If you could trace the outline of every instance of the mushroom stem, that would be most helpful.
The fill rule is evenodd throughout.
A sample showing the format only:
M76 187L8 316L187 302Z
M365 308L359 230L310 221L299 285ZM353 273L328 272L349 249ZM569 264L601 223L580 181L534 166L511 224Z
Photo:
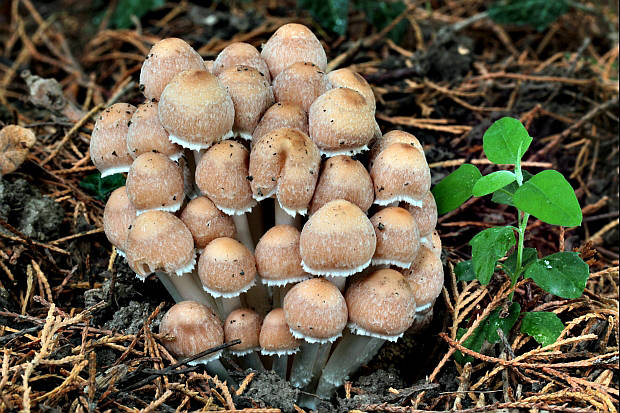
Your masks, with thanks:
M338 287L338 289L342 292L344 292L346 283L347 277L337 276L326 276L325 279L326 279Z
M262 316L265 316L272 308L270 301L269 292L267 287L262 283L258 282L248 290L245 295L245 299L247 306L253 309L257 312Z
M301 351L296 356L293 362L291 373L290 381L293 386L299 388L303 388L309 385L315 372L314 366L322 353L326 348L328 353L331 346L330 342L324 344L318 343L312 343L304 342L301 346Z
M288 362L288 355L274 355L273 358L272 371L279 375L282 379L286 379L287 368Z
M241 215L233 215L233 219L236 227L239 241L245 245L251 252L254 252L254 244L248 222L247 214L243 214Z
M230 297L231 298L223 297L219 297L215 299L216 304L222 319L223 320L233 311L237 309L242 307L240 296Z
M239 361L243 368L250 368L257 371L264 371L265 369L256 351L253 351L249 353L239 357Z
M274 197L274 207L275 213L274 217L275 221L275 225L290 225L299 228L301 223L300 215L293 217L286 212L281 206L278 200Z
M156 274L159 280L164 286L170 295L176 303L184 301L178 290L172 282L170 277L166 273L157 271Z
M339 386L343 384L345 378L371 359L379 350L385 341L384 339L367 336L360 336L346 332L338 345L326 365L320 378L316 393L321 399L329 399L333 393Z
M218 358L215 360L209 361L206 365L207 372L211 375L217 376L220 380L224 380L230 385L237 386L237 385L228 373L226 369Z
M185 301L193 301L198 302L207 306L214 310L216 309L215 303L211 297L203 291L202 287L197 278L194 270L190 273L186 273L179 276L158 271L157 276L162 283L176 302Z

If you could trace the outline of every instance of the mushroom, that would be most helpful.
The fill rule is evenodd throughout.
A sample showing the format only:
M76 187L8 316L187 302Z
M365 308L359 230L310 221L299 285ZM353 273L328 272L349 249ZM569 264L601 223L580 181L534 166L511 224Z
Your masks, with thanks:
M329 82L325 72L312 63L308 62L298 62L291 65L278 74L273 83L273 93L277 102L293 104L300 106L307 113L313 101L329 89Z
M213 74L218 75L228 68L240 65L252 67L262 74L267 82L271 83L271 76L266 62L265 62L256 48L250 44L242 42L234 42L225 47L218 55L213 64Z
M130 167L126 183L128 196L138 215L149 210L158 210L175 212L179 210L184 199L184 185L183 172L180 166L161 153L147 152L137 157Z
M342 154L353 155L368 150L368 145L375 135L378 127L374 117L374 113L369 107L363 96L354 90L346 88L339 88L329 90L317 98L311 106L309 112L309 135L319 148L322 154L329 157Z
M164 347L178 357L186 358L220 345L224 344L224 333L221 322L212 309L200 303L191 301L184 301L174 305L167 311L162 320L159 329L160 334L172 336L172 339L163 340ZM225 368L219 360L222 350L216 352L187 363L191 365L205 364L208 372L218 376L228 382L233 383Z
M265 61L269 68L272 79L275 79L284 69L297 62L309 62L315 64L320 70L325 71L327 66L327 59L323 47L312 31L302 24L290 23L280 27L276 31L264 45L262 49L261 56Z
M297 105L280 103L276 103L269 108L264 114L254 131L252 138L254 142L258 141L264 135L276 129L283 128L292 128L300 130L304 134L308 135L308 120L306 112Z
M288 356L297 353L300 348L301 340L297 339L292 335L286 322L284 312L282 308L273 308L265 317L261 329L259 338L261 349L261 354L273 357L272 370L276 372L279 376L285 379L287 370Z
M122 186L112 192L106 203L103 215L103 225L106 236L110 243L116 248L117 252L120 256L125 257L125 250L129 232L137 216L135 207L131 203L127 194L126 187Z
M173 142L191 150L197 151L208 148L217 141L233 137L232 128L234 120L234 108L233 101L217 78L205 70L186 70L176 75L165 88L161 95L158 110L160 122L169 134L169 139Z
M171 142L168 138L168 134L159 121L158 112L158 102L145 102L137 107L129 123L127 138L127 147L131 156L135 159L140 155L145 153L152 152L160 153L170 158L171 160L176 161L183 155L183 148L180 146Z
M224 237L234 238L236 235L236 230L233 219L219 210L211 200L204 196L198 196L189 202L185 207L181 213L180 218L191 232L194 240L195 247L200 250L204 249L208 243L217 238Z
M374 197L374 190L370 175L362 163L342 154L328 159L324 163L322 169L313 197L310 209L311 215L328 202L339 199L344 199L358 206L362 211L366 213L372 204Z
M132 105L125 103L116 103L103 111L97 119L91 135L90 144L90 156L93 163L101 173L101 177L123 172L128 172L133 160L129 152L127 145L127 136L131 118L136 108Z
M422 199L422 206L405 205L407 209L414 218L418 226L420 233L420 242L430 248L432 245L432 233L436 227L438 215L437 214L437 206L433 195L429 190Z
M370 220L375 230L377 242L375 251L372 261L372 265L393 265L402 268L409 268L416 257L420 246L420 236L416 222L409 212L405 209L398 207L387 207L376 213Z
M366 80L359 73L347 68L342 68L328 73L327 77L332 88L337 88L342 87L352 89L356 91L362 95L370 109L374 112L376 107L376 105L374 93L371 87Z
M336 388L341 385L346 377L372 358L386 340L395 342L412 325L415 316L416 306L411 289L402 274L392 269L381 269L372 273L355 276L346 293L346 301L349 313L349 328L353 334L346 334L337 346L326 365L320 378L316 393L321 398L328 399Z
M444 275L443 266L439 257L425 246L421 246L419 253L410 269L404 271L404 275L413 293L416 304L417 305L414 325L411 327L415 331L419 331L431 321L432 315L432 310L435 300L441 293L444 283Z
M430 247L428 244L424 244L439 258L441 258L442 246L442 244L441 239L437 230L436 230L431 233L431 238Z
M235 117L233 127L233 132L242 139L248 140L252 140L252 133L258 124L263 114L274 102L274 95L272 89L262 73L251 67L247 66L237 65L225 69L219 73L218 78L230 96L233 102L235 111Z
M15 171L24 161L29 153L29 149L36 143L36 135L30 130L17 125L7 125L0 132L0 177Z
M275 195L277 199L276 208L276 224L292 224L292 220L286 218L286 213L293 218L298 214L305 215L313 195L319 174L320 156L318 149L307 135L297 129L281 128L268 133L255 143L250 154L249 177L254 199L260 201Z
M224 331L225 341L228 342L238 339L242 342L229 348L229 351L240 359L247 366L256 370L264 370L263 364L255 351L260 350L259 338L262 321L260 315L251 309L241 308L231 312L224 321Z
M183 40L178 38L167 38L159 41L152 46L143 63L140 74L140 88L147 99L152 100L152 99L159 100L164 89L174 76L183 71L188 70L206 70L202 57L187 43Z
M388 132L375 141L370 151L370 166L372 166L376 157L386 148L392 144L397 143L401 143L410 145L419 150L424 156L424 151L422 146L418 139L413 135L400 130L393 130Z

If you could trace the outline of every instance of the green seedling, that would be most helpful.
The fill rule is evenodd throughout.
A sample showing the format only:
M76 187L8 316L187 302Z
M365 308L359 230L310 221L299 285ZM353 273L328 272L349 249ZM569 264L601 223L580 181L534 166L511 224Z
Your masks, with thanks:
M125 178L122 173L112 175L101 178L101 174L99 172L86 176L78 185L95 196L95 198L101 201L105 202L110 194L116 189L124 185L125 185Z
M472 238L469 244L472 248L472 259L458 263L455 267L455 274L460 281L471 281L476 279L483 285L487 285L499 269L509 277L513 286L522 278L529 278L544 290L556 296L569 299L578 298L584 291L589 274L589 266L574 252L560 252L541 258L535 248L523 248L528 219L534 217L544 222L558 226L572 227L581 225L582 213L574 191L562 174L554 170L545 170L533 175L521 169L521 160L533 140L518 119L506 117L495 122L483 135L483 149L489 161L498 164L515 166L513 171L502 170L483 176L474 165L464 164L437 184L432 191L437 203L439 213L444 214L457 208L472 196L478 197L492 194L492 201L515 207L517 211L517 226L494 227L482 231ZM463 344L471 349L479 352L485 340L492 344L499 341L498 328L508 334L522 314L521 332L528 334L543 346L554 343L565 326L553 312L522 313L519 304L510 302L503 309L492 312ZM469 360L460 353L455 356L460 363ZM466 331L459 330L459 338Z

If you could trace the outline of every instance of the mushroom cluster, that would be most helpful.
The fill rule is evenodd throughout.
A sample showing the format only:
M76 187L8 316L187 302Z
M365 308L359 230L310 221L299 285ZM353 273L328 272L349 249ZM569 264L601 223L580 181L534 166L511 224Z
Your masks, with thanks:
M385 341L397 341L407 330L420 331L431 317L433 305L443 286L440 239L436 231L437 209L430 188L430 172L421 143L412 134L397 130L382 134L375 119L375 97L365 78L347 68L326 73L327 59L321 43L308 28L298 23L281 26L259 51L248 43L234 43L223 49L214 61L204 61L187 42L173 37L154 44L141 67L140 86L146 101L136 107L118 102L100 114L91 137L90 155L101 174L127 173L126 185L113 192L104 208L105 235L141 280L155 272L177 303L167 313L159 330L175 337L167 348L182 358L230 340L242 340L229 350L245 366L260 369L266 363L297 387L326 399L357 368L371 359ZM225 375L217 353L198 361Z

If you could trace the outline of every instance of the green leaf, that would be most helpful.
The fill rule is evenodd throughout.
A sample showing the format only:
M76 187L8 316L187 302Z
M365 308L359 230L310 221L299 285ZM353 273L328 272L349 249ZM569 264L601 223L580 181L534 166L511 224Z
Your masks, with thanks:
M514 182L502 188L495 191L492 197L492 201L500 204L504 204L514 206L513 201L513 196L516 191L519 187L518 182ZM527 182L534 175L522 169L523 182Z
M498 190L515 181L516 177L514 173L510 171L497 171L485 176L482 176L473 187L472 194L477 197L484 196Z
M572 299L580 297L585 289L587 280L589 276L589 266L574 252L559 252L537 260L525 270L525 277L530 278L540 287L544 290L552 294L563 298Z
M482 231L472 238L469 243L472 247L472 261L476 277L482 285L487 285L493 275L496 265L498 259L503 257L516 243L513 227L497 227L487 229Z
M400 1L394 1L358 0L354 0L353 5L354 9L361 11L366 15L366 20L372 24L377 30L381 30L391 23L396 18L406 9L406 5ZM394 27L388 34L389 38L398 43L407 31L408 22L403 20Z
M78 185L95 196L95 198L102 201L106 201L110 193L120 187L125 185L125 178L122 173L120 173L101 178L101 175L99 172L86 176Z
M467 339L461 344L465 347L476 352L480 352L485 339L485 332L482 324L484 320ZM457 350L454 354L454 358L458 363L463 364L474 361L472 356L466 356L461 352ZM457 340L459 340L465 333L468 330L464 328L458 328L457 333Z
M118 28L128 28L134 25L131 18L135 16L139 18L148 12L161 7L165 4L165 0L119 0L114 12L111 20L114 26Z
M468 164L464 164L447 176L432 189L433 194L437 205L438 214L444 214L457 208L470 198L473 187L481 175L480 171L474 165Z
M493 311L488 317L484 325L486 339L489 343L496 344L500 339L496 329L500 328L503 331L505 336L508 336L509 332L515 324L519 317L521 311L521 307L518 303L513 302L505 313L501 307Z
M527 25L532 26L539 31L543 31L558 18L569 10L569 6L568 1L564 0L498 0L487 11L490 18L497 23L513 25Z
M488 159L495 164L515 164L519 162L531 143L532 139L523 125L519 120L509 117L505 117L498 120L491 125L483 135L483 149Z
M514 282L518 274L516 274L517 254L517 250L515 250L501 265L504 270ZM537 259L537 250L533 248L524 248L522 256L522 263L521 268L525 269Z
M560 335L564 328L564 324L555 313L547 312L527 312L523 317L521 325L521 332L531 336L543 347L554 343Z
M546 170L537 174L524 184L514 193L513 200L514 205L519 209L549 224L563 226L577 226L581 225L582 219L582 212L573 189L560 172L553 170Z
M462 261L456 264L454 271L458 281L471 281L476 279L474 270L472 260L465 260L467 261Z
M339 35L345 35L348 23L349 0L326 0L322 1L306 0L298 0L297 3L298 8L306 10L310 13L314 20L324 28Z

